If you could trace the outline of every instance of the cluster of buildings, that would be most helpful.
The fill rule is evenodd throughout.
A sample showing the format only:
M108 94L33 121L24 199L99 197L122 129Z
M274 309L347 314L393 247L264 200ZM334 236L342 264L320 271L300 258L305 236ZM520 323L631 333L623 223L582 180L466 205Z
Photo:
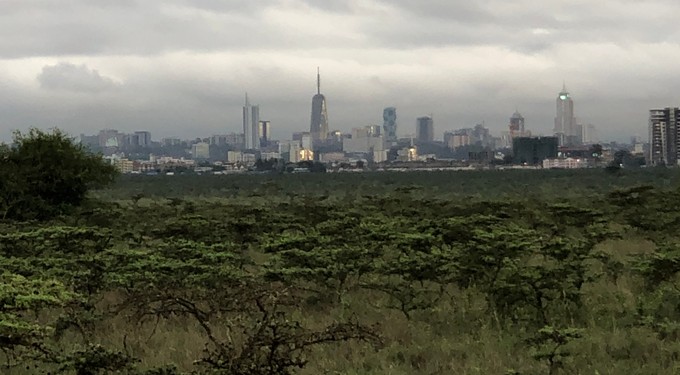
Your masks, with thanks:
M590 149L596 141L595 126L581 124L574 115L574 101L565 86L556 98L556 114L552 136L535 137L525 126L525 119L518 110L510 116L506 131L495 137L484 124L444 132L443 141L435 139L435 123L432 115L416 118L414 132L405 137L398 137L397 107L388 107L383 110L383 124L355 127L348 133L329 129L328 111L326 98L321 91L321 77L317 70L317 90L312 99L310 125L308 131L293 133L291 140L272 140L271 133L272 121L260 119L260 107L251 103L249 96L245 95L242 117L242 131L191 140L164 138L159 141L152 140L150 132L142 131L126 134L106 128L93 136L81 135L81 142L101 152L124 172L147 173L183 168L203 168L207 165L219 165L224 171L242 171L252 167L260 160L276 160L284 163L317 162L331 166L361 163L379 164L385 166L396 163L402 168L404 163L417 162L454 161L466 163L496 163L500 160L526 166L542 166L546 168L578 168L592 166L587 160L594 157ZM656 163L675 164L680 157L680 111L675 108L652 112L650 123L650 138L653 142L651 160ZM643 152L642 142L631 147L634 152Z

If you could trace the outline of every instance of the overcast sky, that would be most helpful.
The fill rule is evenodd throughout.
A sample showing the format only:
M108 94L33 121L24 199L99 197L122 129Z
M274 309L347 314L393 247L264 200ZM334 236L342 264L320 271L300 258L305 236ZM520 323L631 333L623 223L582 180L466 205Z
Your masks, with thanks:
M308 130L312 97L316 89L316 66L322 67L322 91L327 97L330 128L349 131L352 127L382 123L382 109L387 106L397 106L399 136L413 135L416 117L433 113L437 137L449 130L485 122L495 135L507 128L508 119L516 108L526 117L527 127L535 133L551 134L555 113L555 100L564 80L574 99L576 115L580 122L596 124L601 139L627 141L631 135L647 136L647 114L651 107L680 106L680 45L680 1L671 0L163 0L0 0L0 139L8 140L13 129L59 127L74 135L111 127L122 131L149 130L155 139L167 136L192 137L241 131L241 108L245 91L260 106L261 118L271 120L275 138L289 138L291 132Z

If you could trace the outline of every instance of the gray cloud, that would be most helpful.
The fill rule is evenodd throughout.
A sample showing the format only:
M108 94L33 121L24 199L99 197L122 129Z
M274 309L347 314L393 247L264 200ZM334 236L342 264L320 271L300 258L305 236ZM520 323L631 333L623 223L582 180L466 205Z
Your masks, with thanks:
M96 70L91 70L85 65L78 65L62 62L56 65L45 66L37 77L38 82L42 88L54 90L62 90L91 93L100 92L114 89L119 86L113 79L103 76Z
M498 0L465 1L445 0L414 1L410 0L177 0L115 1L91 0L37 1L5 0L0 5L0 33L13 37L0 39L0 57L19 58L28 56L133 54L137 55L156 54L176 50L205 51L222 51L259 48L274 49L324 48L329 46L358 48L466 45L498 45L529 51L543 50L561 42L602 42L625 43L676 40L678 35L674 14L680 11L680 3L668 0L633 1L629 0L605 0L594 2L552 1L537 7L535 1L521 0L509 2ZM338 38L340 31L357 32L362 39ZM306 30L305 25L310 23L320 18L319 27ZM537 36L536 30L549 31Z
M261 105L262 116L272 120L277 137L285 137L308 126L311 97L315 90L315 68L321 65L332 128L345 129L380 121L383 106L398 106L401 134L412 133L416 116L429 113L435 114L437 132L485 121L496 133L505 128L508 117L518 106L535 132L549 133L552 127L555 97L565 79L576 101L577 117L600 126L600 134L624 139L630 134L645 134L646 118L649 107L680 105L674 82L680 70L675 63L680 56L680 29L674 16L680 11L680 3L673 0L604 0L594 1L553 0L539 4L532 0L420 0L117 0L34 0L5 0L0 2L0 63L0 135L6 137L7 129L59 125L74 133L93 132L102 127L116 127L122 130L151 129L157 137L168 135L191 136L240 130L240 108L245 90Z

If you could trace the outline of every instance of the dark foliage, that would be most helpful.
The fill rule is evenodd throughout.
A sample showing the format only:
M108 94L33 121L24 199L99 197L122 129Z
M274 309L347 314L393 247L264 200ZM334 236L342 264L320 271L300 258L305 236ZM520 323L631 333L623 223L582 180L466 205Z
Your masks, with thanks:
M90 153L81 146L76 144L58 129L48 133L37 129L31 129L27 134L15 133L13 145L0 147L0 214L3 219L25 220L30 219L44 220L67 212L82 203L90 189L102 187L112 182L117 173L112 165L107 165L101 157Z

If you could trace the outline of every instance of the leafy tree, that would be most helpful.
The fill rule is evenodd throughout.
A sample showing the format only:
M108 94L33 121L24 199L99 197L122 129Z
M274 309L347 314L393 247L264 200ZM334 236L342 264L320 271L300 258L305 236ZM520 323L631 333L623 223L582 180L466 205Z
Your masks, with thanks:
M355 286L355 282L373 269L373 261L381 252L375 245L367 246L362 246L351 243L339 243L331 235L315 232L311 232L303 235L293 235L283 236L268 246L267 250L274 253L274 257L267 265L267 277L271 280L281 281L292 283L301 281L311 283L311 288L318 296L333 297L335 301L339 302L347 291ZM360 233L356 231L352 233L354 241L359 240Z
M455 276L459 285L465 287L476 285L486 289L493 288L502 270L510 261L518 259L526 253L531 253L536 246L539 236L537 232L523 228L513 223L504 223L498 217L476 215L468 218L453 218L442 224L441 228L444 241L450 246L459 251L456 257L460 270Z
M614 207L612 215L622 216L624 223L644 232L650 239L656 242L665 237L674 238L680 226L680 189L666 190L658 189L648 185L643 185L624 189L615 190L608 195L608 200Z
M630 151L626 150L620 150L614 153L614 159L610 165L615 165L622 166L626 168L634 168L639 167L645 164L645 160L644 157L637 156L633 155Z
M325 164L319 162L313 161L301 161L297 163L297 167L300 168L307 168L310 172L315 173L324 173L326 172L326 168Z
M104 186L112 182L116 174L114 167L106 164L100 156L89 153L82 145L77 145L63 133L56 129L49 133L36 129L32 129L26 134L15 132L13 145L0 147L0 217L7 219L36 219L43 220L66 212L82 203L90 189Z
M526 341L535 349L533 358L539 361L543 360L547 361L549 375L553 375L563 368L567 359L571 356L571 352L564 348L575 340L582 338L583 334L582 330L573 328L559 329L549 326L545 326L539 330L532 338Z
M255 164L255 170L258 171L275 171L279 165L279 159L257 159L256 163Z
M15 361L8 361L5 367L12 367L30 360L53 360L53 353L45 344L45 340L53 332L53 325L39 320L30 318L30 313L34 313L37 317L37 312L50 308L63 306L74 299L75 295L69 292L64 285L56 281L37 279L31 280L19 275L4 272L0 277L0 350Z
M655 252L640 256L637 262L636 270L644 279L646 293L638 299L637 319L640 324L651 327L663 338L670 338L674 340L680 337L680 282L678 278L680 271L680 244L676 243L659 244Z
M115 373L125 373L126 370L128 373L135 368L135 364L138 360L120 351L113 351L105 348L100 345L90 345L83 349L74 351L65 358L60 360L60 366L59 371L63 373L74 371L76 375L100 375Z
M404 233L391 235L386 253L382 258L375 261L375 273L363 286L368 289L380 291L388 295L391 301L388 307L399 309L406 318L410 320L412 311L429 309L435 306L443 296L444 288L457 274L456 253L450 249L442 246L434 235L421 233L415 234Z
M602 157L603 149L602 145L598 144L595 144L591 146L589 151L590 151L591 156L595 158L600 158Z

